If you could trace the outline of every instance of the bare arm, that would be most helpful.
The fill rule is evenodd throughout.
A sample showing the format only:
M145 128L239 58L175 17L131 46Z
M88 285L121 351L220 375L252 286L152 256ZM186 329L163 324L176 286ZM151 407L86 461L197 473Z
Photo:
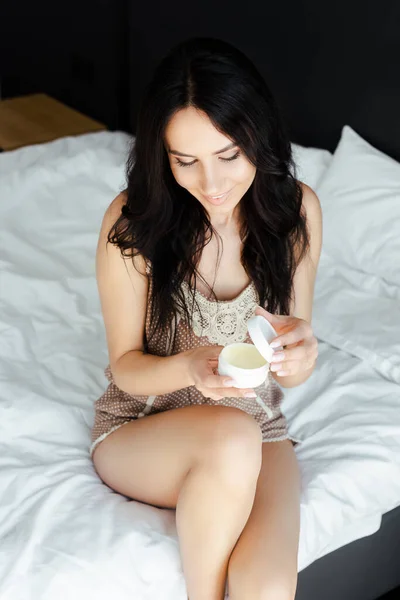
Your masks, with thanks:
M141 257L134 257L137 270L130 259L122 257L119 248L112 244L106 244L108 232L121 213L121 209L126 200L122 192L114 200L108 208L103 219L96 252L96 276L105 327L110 366L117 387L132 395L161 395L194 385L205 395L213 398L224 396L243 396L248 390L239 390L228 387L221 389L228 378L215 375L212 368L222 348L218 346L197 348L166 357L162 357L144 353L143 345L148 294L148 277L145 271L145 260Z
M167 358L144 353L143 342L147 303L148 283L144 260L139 256L134 259L140 273L136 269L131 260L121 256L120 249L114 245L106 243L108 233L120 214L122 206L125 202L125 197L122 192L114 200L108 208L104 216L98 241L96 257L96 276L106 333L110 365L116 385L122 390L133 395L157 395L175 391L193 384L188 370L184 352Z
M296 269L293 282L294 294L290 309L290 315L304 320L311 324L312 318L312 310L314 295L314 287L316 275L320 257L322 242L322 213L320 203L318 197L310 187L303 183L303 205L305 210L310 239L310 247L308 252ZM299 385L309 378L315 368L315 364L310 369L296 375L281 376L277 376L276 372L272 372L273 378L283 387L293 387Z

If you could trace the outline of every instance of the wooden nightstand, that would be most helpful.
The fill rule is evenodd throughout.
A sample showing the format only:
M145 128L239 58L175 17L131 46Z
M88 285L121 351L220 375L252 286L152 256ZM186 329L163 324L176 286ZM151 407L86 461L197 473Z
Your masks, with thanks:
M47 142L61 137L98 131L107 129L105 125L79 112L44 94L33 94L0 101L0 148L5 151L28 145Z

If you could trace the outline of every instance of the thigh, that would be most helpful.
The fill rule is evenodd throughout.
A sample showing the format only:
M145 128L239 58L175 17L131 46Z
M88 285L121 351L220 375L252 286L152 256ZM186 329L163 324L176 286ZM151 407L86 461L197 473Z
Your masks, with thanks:
M116 491L137 500L160 507L175 508L181 486L190 469L200 461L215 463L218 456L229 457L230 453L236 466L238 460L254 460L261 447L261 431L259 425L250 415L234 407L197 405L178 408L156 413L130 422L112 432L97 446L93 454L93 463L100 478L110 487Z

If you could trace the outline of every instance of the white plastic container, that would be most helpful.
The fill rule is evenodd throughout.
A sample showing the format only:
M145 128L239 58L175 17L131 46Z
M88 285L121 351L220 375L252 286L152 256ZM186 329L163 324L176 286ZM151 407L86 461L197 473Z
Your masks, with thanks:
M218 371L220 375L229 376L236 382L231 387L244 388L254 388L263 384L267 377L269 367L274 351L270 346L269 344L278 334L266 319L260 315L256 315L247 321L248 332L254 344L240 343L229 344L220 352L218 363ZM283 349L277 348L275 352Z

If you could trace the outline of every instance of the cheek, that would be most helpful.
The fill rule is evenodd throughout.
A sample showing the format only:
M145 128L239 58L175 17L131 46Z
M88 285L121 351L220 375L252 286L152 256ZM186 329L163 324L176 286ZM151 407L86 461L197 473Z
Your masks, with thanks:
M190 187L195 184L196 178L193 172L190 172L190 167L187 168L183 167L171 167L172 172L178 184L186 188Z
M242 161L237 164L237 166L232 169L232 180L241 183L241 182L246 183L250 180L254 178L256 170L252 165L246 162Z

